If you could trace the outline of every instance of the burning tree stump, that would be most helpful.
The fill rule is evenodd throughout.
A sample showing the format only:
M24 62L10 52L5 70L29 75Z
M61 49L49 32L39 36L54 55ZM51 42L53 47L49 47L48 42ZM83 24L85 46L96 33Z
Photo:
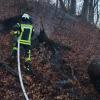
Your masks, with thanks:
M57 50L62 49L62 48L70 51L71 49L71 47L67 46L62 45L64 44L57 43L52 40L49 39L45 31L44 25L43 24L44 20L43 19L45 18L41 17L40 18L40 33L37 38L39 42L39 43L43 43L44 42L46 46L47 47L53 51L55 51L55 48Z

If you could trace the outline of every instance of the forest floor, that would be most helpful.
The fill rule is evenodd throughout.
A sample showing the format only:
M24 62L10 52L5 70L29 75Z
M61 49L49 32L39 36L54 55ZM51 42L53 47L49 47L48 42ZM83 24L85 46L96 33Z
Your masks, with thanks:
M44 43L39 44L39 48L38 49L34 48L32 51L32 64L33 68L36 73L33 77L32 75L31 78L27 79L28 85L26 86L28 93L29 97L33 100L98 100L100 99L100 95L96 91L92 84L90 83L89 78L87 71L88 66L93 58L97 56L98 54L98 49L99 51L98 44L100 43L99 36L99 30L92 26L86 24L72 23L66 23L66 29L70 29L66 33L62 33L60 29L57 33L57 29L52 35L52 40L58 43L61 43L66 46L68 45L72 47L71 51L66 50L62 48L57 50L56 49L54 54L52 50L47 47L44 46ZM24 100L23 94L18 80L12 75L4 69L0 69L0 97L4 100ZM0 55L1 55L0 61L5 62L9 64L10 59L6 60L10 57L12 45L11 47L11 38L12 38L10 34L5 34L0 37L1 49ZM17 62L15 66L17 67Z

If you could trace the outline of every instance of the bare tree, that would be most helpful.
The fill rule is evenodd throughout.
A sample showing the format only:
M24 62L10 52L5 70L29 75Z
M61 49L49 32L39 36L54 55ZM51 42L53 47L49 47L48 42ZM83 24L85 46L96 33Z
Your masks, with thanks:
M67 12L67 10L63 1L64 0L59 0L61 8L62 9L66 12Z
M58 9L58 6L59 0L56 0L56 9Z
M93 0L90 0L89 3L89 7L88 11L89 9L88 14L88 21L93 24L94 22L94 7Z
M59 0L56 0L56 5L55 14L57 14L59 4Z
M93 24L94 24L94 13L98 14L97 15L97 19L96 23L97 23L99 19L99 15L98 12L99 14L98 9L98 4L99 0L84 0L82 11L81 15L83 20L87 21ZM96 10L95 11L95 9L96 9Z
M73 15L77 14L76 13L76 0L71 0L70 10L70 14Z
M95 25L96 24L97 24L99 20L99 6L98 8L99 4L98 5L99 1L100 0L94 0L94 12L96 12L97 16L96 14L97 17Z
M84 0L82 11L81 15L83 20L87 21L88 12L89 4L89 0Z

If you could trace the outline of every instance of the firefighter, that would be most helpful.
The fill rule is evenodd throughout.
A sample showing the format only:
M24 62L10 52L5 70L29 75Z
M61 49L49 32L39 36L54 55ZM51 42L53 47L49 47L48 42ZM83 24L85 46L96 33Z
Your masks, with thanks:
M25 67L29 72L32 71L31 64L31 51L32 39L34 32L34 28L32 24L32 19L30 15L25 13L21 16L21 20L20 18L19 24L18 22L13 28L13 32L12 32L14 36L13 45L12 58L17 56L17 49L18 51L17 45L18 37L20 37L20 47L21 47L23 51L22 52L24 51L24 58L25 62L24 60L25 66ZM20 51L21 53L21 48Z

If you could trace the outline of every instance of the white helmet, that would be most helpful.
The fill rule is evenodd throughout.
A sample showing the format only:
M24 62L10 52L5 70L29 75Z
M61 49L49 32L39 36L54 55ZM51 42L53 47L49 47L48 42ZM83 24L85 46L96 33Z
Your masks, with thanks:
M25 13L22 15L22 19L28 19L29 20L30 19L30 15L29 15Z

